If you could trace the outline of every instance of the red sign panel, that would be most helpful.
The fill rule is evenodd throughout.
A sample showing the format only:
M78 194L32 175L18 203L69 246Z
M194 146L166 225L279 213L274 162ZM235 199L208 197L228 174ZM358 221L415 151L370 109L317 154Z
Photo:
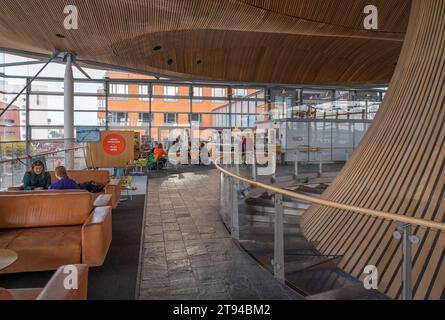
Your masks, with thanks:
M117 134L113 134L106 136L103 142L103 148L107 154L114 156L122 154L125 151L126 145L125 139L121 136Z

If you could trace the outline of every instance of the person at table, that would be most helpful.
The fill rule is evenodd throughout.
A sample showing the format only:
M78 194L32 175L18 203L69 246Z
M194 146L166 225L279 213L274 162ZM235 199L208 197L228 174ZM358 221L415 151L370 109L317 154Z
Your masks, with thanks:
M66 170L64 166L60 166L55 169L55 175L58 180L56 183L52 184L49 188L51 190L77 190L80 188L79 187L75 181L69 178Z
M38 190L47 190L51 184L51 178L50 174L46 170L45 165L43 161L39 159L32 161L31 167L31 171L25 173L23 180L24 185L23 189L27 191Z
M164 149L162 143L158 144L157 148L154 149L154 157L156 162L161 162L163 166L164 165L165 165L167 161L166 156L168 155L166 151Z

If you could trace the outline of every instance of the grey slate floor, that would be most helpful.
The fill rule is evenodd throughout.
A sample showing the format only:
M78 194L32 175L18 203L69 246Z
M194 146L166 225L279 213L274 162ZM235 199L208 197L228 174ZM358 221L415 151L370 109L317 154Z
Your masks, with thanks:
M145 226L139 280L139 299L144 300L260 300L264 299L277 300L302 299L300 295L277 282L272 275L262 269L233 242L219 215L219 172L213 169L203 169L186 173L162 172L149 177L146 201Z

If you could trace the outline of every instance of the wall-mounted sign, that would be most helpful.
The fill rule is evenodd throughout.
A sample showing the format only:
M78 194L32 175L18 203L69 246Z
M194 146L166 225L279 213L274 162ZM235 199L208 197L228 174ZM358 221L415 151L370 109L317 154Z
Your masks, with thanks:
M97 127L77 127L76 130L76 139L78 143L87 142L99 142L101 138L100 135L100 129Z
M103 141L103 148L106 153L110 155L114 156L122 154L125 150L126 146L126 143L125 138L118 134L111 134L107 136L106 136Z

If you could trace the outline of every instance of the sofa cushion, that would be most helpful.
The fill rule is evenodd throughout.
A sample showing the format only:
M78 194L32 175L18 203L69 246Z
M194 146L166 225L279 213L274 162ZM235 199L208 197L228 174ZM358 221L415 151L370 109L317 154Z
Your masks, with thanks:
M18 255L17 261L9 267L1 271L0 274L5 273L29 272L54 270L63 265L81 263L82 250L81 243L81 234L82 226L73 226L71 227L62 227L40 228L12 230L0 231L0 248L15 251Z
M65 226L81 225L87 220L93 209L93 203L92 196L88 193L80 193L46 194L14 195L0 195L0 229L13 229L42 227Z
M105 186L109 183L110 179L110 175L109 171L103 170L75 170L71 171L67 171L69 178L74 180L77 184L81 184L87 182L94 181ZM51 178L53 183L57 181L57 179L54 172L51 172Z

